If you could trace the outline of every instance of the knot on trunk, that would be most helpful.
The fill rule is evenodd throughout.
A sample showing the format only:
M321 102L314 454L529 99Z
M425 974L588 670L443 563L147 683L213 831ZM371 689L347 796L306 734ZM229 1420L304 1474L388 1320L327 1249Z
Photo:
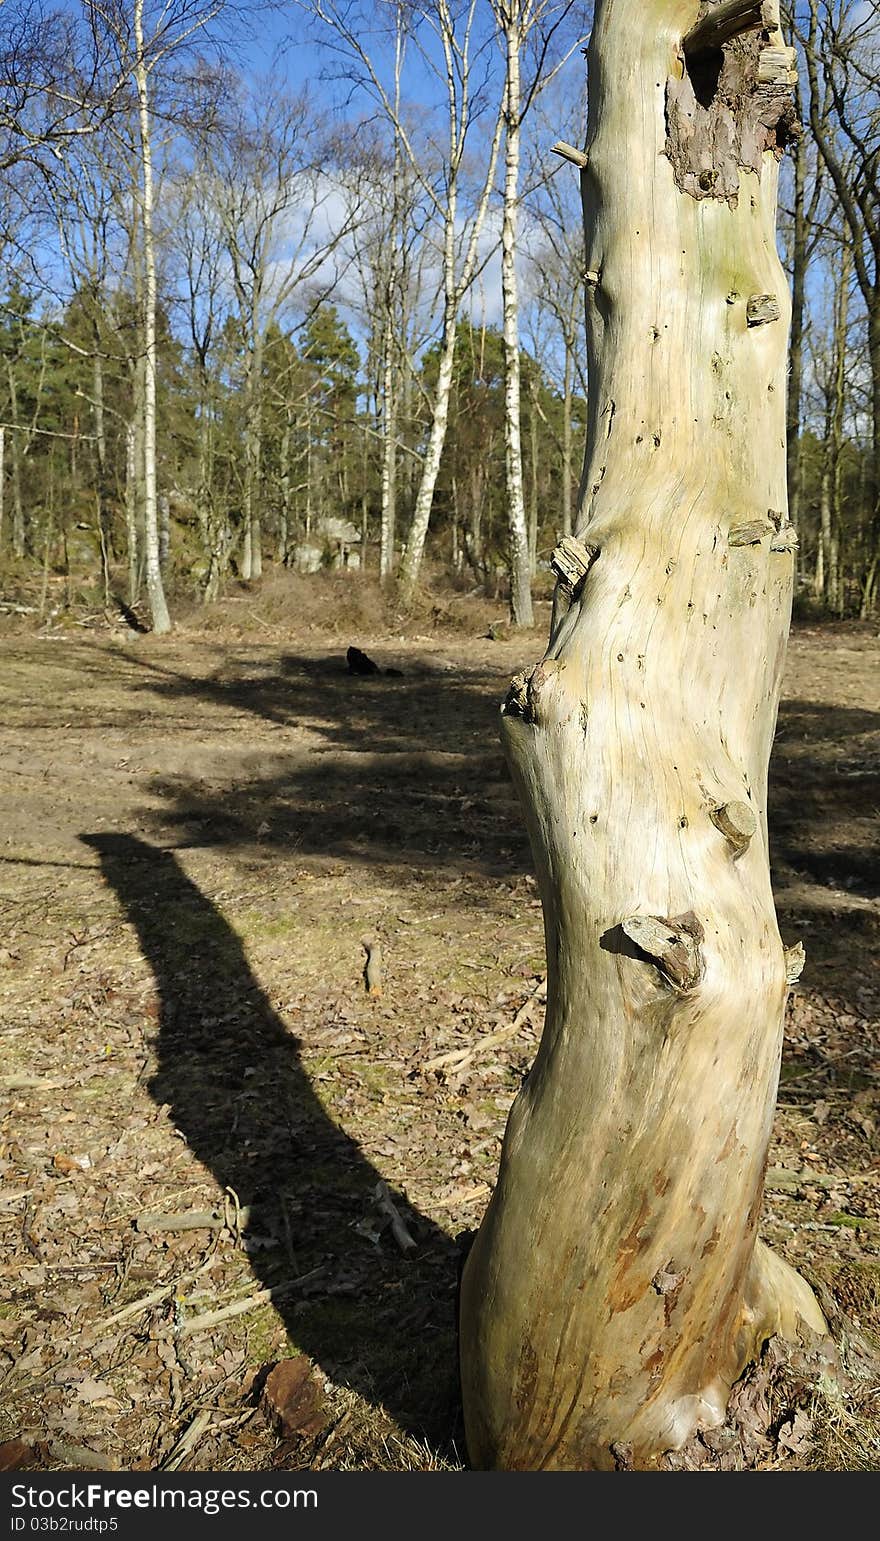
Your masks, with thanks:
M654 916L635 916L623 921L621 927L624 934L658 969L666 981L677 991L684 992L693 988L702 977L704 966L701 948L704 933L702 925L692 911L672 919Z

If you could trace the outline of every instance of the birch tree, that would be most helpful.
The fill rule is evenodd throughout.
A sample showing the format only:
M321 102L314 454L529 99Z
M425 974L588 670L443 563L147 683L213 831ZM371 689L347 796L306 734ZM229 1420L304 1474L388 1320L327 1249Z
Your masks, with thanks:
M516 626L530 627L533 623L529 545L525 505L520 415L521 395L519 329L519 291L516 258L519 222L520 174L523 123L534 99L556 77L564 59L552 69L544 68L551 44L574 7L573 0L490 0L504 60L504 175L501 241L503 326L505 357L505 480L508 511L511 620ZM523 79L525 52L531 46L537 56L530 79Z
M502 713L503 742L528 821L544 906L548 975L547 1019L537 1058L510 1112L496 1188L465 1267L461 1296L461 1366L468 1447L474 1466L510 1469L654 1469L674 1462L697 1431L723 1424L732 1386L771 1336L810 1340L826 1328L810 1287L757 1237L787 993L802 964L802 948L781 943L769 879L765 793L792 595L794 542L785 499L785 380L789 298L774 239L779 160L795 129L792 56L782 43L775 0L728 0L709 9L692 0L597 0L590 46L585 186L589 416L585 470L574 535L553 554L558 583L550 641L542 662L513 679Z
M494 183L503 128L503 105L499 91L493 103L490 71L487 86L478 76L478 63L485 52L485 38L480 37L478 0L427 0L408 8L395 1L390 73L382 69L382 46L369 47L369 30L360 11L343 0L315 0L315 12L351 64L363 91L379 106L393 136L393 187L398 189L404 166L420 192L433 227L441 275L439 358L431 403L426 447L399 575L402 596L410 599L418 580L449 423L458 315L479 266L482 239ZM423 71L438 84L445 127L430 143L410 125L401 93L404 41L416 48ZM387 411L383 453L383 510L382 577L389 577L386 479L396 443L396 418ZM489 126L471 205L465 205L466 174L483 114L488 109ZM402 264L390 262L400 237L389 242L389 285L398 278Z

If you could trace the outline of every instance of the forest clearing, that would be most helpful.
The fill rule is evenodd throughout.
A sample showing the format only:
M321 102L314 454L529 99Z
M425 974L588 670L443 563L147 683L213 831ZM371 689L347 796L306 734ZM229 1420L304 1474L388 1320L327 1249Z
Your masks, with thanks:
M880 1469L880 982L877 978L880 486L880 13L862 0L308 0L291 7L209 0L7 0L0 16L0 985L5 1035L0 1217L8 1234L0 1322L0 1470L53 1473L21 1499L33 1529L57 1528L66 1471L108 1471L104 1509L189 1507L218 1472L256 1473L236 1506L286 1509L294 1472L850 1471Z
M119 1470L434 1470L464 1466L454 1311L463 1249L487 1206L509 1107L533 1058L543 1019L544 937L528 842L497 738L498 708L511 674L543 649L540 636L506 631L503 606L460 599L406 624L354 601L354 624L299 626L280 580L267 595L242 593L188 617L162 642L121 625L7 627L0 643L2 796L0 1001L5 1030L0 1208L5 1256L0 1341L3 1449L8 1465ZM774 1436L754 1436L757 1469L876 1469L880 1407L876 1379L858 1377L866 1342L878 1341L880 1290L880 998L876 829L880 727L877 629L854 624L796 626L791 640L770 778L771 862L782 940L805 942L807 967L792 993L760 1234L811 1282L854 1374L844 1394L788 1371L772 1384ZM350 642L401 676L351 677L344 662ZM365 990L363 939L382 942L382 995ZM722 1443L704 1453L708 1469L737 1469ZM266 1391L269 1367L290 1362Z

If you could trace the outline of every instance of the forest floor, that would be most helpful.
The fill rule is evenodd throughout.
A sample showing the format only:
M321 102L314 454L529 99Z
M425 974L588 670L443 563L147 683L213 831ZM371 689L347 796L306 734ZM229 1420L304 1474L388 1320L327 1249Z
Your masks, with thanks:
M455 1304L463 1236L477 1226L492 1188L507 1111L534 1054L542 1019L543 931L528 846L498 745L497 708L511 673L542 651L540 636L487 635L485 607L408 629L297 626L246 598L190 620L164 641L111 624L8 629L0 638L0 1015L4 1048L0 1086L0 1270L0 1466L237 1470L284 1468L435 1470L465 1463L457 1391ZM846 1355L861 1336L880 1338L880 1028L878 808L880 804L880 642L868 628L808 626L793 633L772 776L773 876L784 941L805 940L808 966L791 999L762 1234L816 1284ZM880 1465L879 1383L854 1380L843 1395L827 1384L802 1385L759 1464L770 1468L875 1469ZM349 641L402 674L353 679L344 666ZM382 941L383 994L368 996L362 975L365 937Z

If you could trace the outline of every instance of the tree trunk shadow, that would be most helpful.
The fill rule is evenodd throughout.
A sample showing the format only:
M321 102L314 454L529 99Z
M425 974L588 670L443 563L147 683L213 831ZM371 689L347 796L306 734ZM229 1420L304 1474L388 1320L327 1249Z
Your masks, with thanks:
M437 1445L448 1445L458 1414L455 1330L456 1244L393 1192L419 1245L414 1258L404 1259L387 1236L378 1245L352 1228L362 1219L377 1217L372 1196L381 1177L352 1138L329 1118L301 1064L298 1042L279 1018L252 974L240 941L223 917L183 871L174 855L125 834L87 834L80 839L99 856L103 875L118 895L155 978L160 1004L156 1072L149 1084L150 1094L224 1193L228 1187L250 1212L243 1240L261 1285L281 1289L308 1274L311 1278L276 1301L291 1341L337 1382L382 1405L403 1429Z

